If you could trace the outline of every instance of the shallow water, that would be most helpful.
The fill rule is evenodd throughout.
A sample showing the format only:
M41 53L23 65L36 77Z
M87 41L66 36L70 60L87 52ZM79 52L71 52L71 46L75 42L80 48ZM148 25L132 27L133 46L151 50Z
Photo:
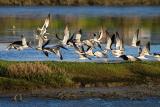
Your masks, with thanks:
M55 55L50 53L49 56L50 57L46 57L42 51L40 51L33 49L25 49L21 51L13 50L15 49L7 50L6 51L6 47L9 45L2 43L4 44L0 44L0 58L1 60L16 61L62 61ZM68 50L62 49L61 50L64 59L63 60L63 61L78 62L122 62L123 60L119 58L115 57L109 52L107 58L99 58L93 56L89 58L91 58L91 60L87 59L81 60L83 59L79 59L79 55L76 53L74 48L72 47L68 47ZM125 54L129 55L138 56L138 48L136 48L129 46L125 46ZM157 51L160 49L160 45L151 45L151 53L156 53L160 52L160 51ZM160 61L160 58L156 58L152 56L148 56L149 59L146 60L149 61L147 60L153 61ZM95 51L99 50L98 48L93 51ZM106 45L102 45L103 48Z
M35 38L34 40L33 31L38 27L42 27L44 20L48 13L51 13L52 17L50 25L47 31L53 35L48 36L52 40L52 44L56 45L59 41L55 37L55 33L59 34L62 39L63 31L66 25L68 25L71 34L76 31L81 27L83 32L82 39L83 40L88 38L92 38L89 35L94 32L98 32L101 26L108 30L111 34L119 30L120 36L123 40L125 44L126 54L137 56L138 50L137 48L130 47L132 39L135 34L137 28L140 28L140 39L143 45L144 44L149 41L151 42L151 53L157 52L158 54L160 51L160 20L159 22L160 16L160 6L152 7L99 7L93 6L95 7L0 7L0 23L1 21L0 28L0 59L4 60L23 61L37 61L53 60L51 61L60 60L55 55L51 55L47 58L42 52L32 49L28 49L21 51L12 50L10 51L5 50L8 44L13 41L20 40L20 35L24 34L26 36L27 40L31 40L33 45L37 44ZM63 58L64 56L64 61L91 61L89 60L79 60L78 55L75 53L73 48L69 48L70 51L62 50ZM109 54L108 58L99 58L91 57L93 61L100 62L117 61L122 60ZM15 30L11 30L13 25L16 27ZM151 60L160 60L155 58L151 57ZM94 50L95 51L98 49Z
M74 100L62 100L50 99L34 98L26 98L21 102L15 102L8 98L1 98L0 101L0 107L159 107L160 103L160 99L156 98L150 98L142 100L129 100L125 99L117 100L112 100L96 99L90 99Z

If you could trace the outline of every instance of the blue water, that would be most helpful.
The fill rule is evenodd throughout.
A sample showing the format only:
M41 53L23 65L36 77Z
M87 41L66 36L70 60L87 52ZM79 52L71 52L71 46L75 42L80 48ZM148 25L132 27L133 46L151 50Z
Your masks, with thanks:
M1 43L0 44L0 60L17 61L62 61L54 54L49 53L49 57L46 57L43 52L35 49L26 49L19 51L14 49L8 50L6 50L6 49L9 44ZM63 60L63 61L78 62L117 62L115 61L120 62L124 61L120 58L115 57L109 52L107 57L105 58L98 58L93 56L89 58L92 60L86 59L85 60L79 59L79 55L76 53L74 48L72 47L68 47L67 46L68 50L61 49L61 52L64 59ZM125 48L125 54L128 55L132 55L136 57L138 56L138 48L136 48L129 46L126 45ZM159 53L160 51L160 45L151 45L151 53ZM160 61L160 58L156 58L152 56L148 56L148 61ZM93 51L95 51L99 50L98 48ZM102 45L103 49L105 45Z
M26 98L21 102L17 102L10 100L12 99L6 98L1 98L0 101L0 107L160 107L160 99L156 98L152 98L140 100L129 100L125 99L115 100L107 100L96 98L98 99L91 99L73 100L61 100L53 99L31 98Z
M83 7L65 6L61 6L43 7L39 6L41 7L0 7L0 15L2 16L6 16L6 15L10 16L14 16L18 14L20 14L22 16L26 15L27 17L28 15L31 16L36 17L45 15L49 13L51 13L53 15L60 15L77 16L112 16L118 17L117 16L123 17L121 16L130 17L137 17L135 16L144 17L149 17L160 16L160 6L144 6L122 7L100 7L96 6L90 7ZM33 13L35 14L32 14Z

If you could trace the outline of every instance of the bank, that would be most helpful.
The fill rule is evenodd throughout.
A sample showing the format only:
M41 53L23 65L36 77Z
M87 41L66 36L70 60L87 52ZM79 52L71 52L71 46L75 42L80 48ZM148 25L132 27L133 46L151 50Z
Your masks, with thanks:
M119 92L130 92L131 88L132 89L131 93L135 91L141 93L145 90L150 93L145 95L158 96L159 91L154 91L160 89L159 83L160 81L160 62L140 62L106 63L91 63L85 62L87 63L75 62L24 62L6 61L0 61L0 94L4 96L8 94L11 96L17 93L24 93L24 95L43 96L50 96L51 95L55 97L62 98L58 93L66 93L62 96L68 95L66 89L72 90L73 89L80 94L74 94L71 90L69 96L63 98L72 98L72 96L78 97L75 95L79 95L78 99L79 98L84 95L84 96L88 96L92 97L95 96L99 97L111 95L112 97L113 95L117 96L116 91ZM84 90L89 88L90 89L105 89L107 93L99 93L103 91L100 91L95 90L93 93ZM117 90L111 92L113 94L107 94L112 88ZM139 88L139 91L135 90ZM124 91L128 89L129 91Z
M144 6L153 5L151 6L156 5L160 5L160 1L158 0L0 0L0 5L3 6L61 6L59 5L64 6L91 6L95 5L102 6L138 6L136 5L142 6L142 5Z

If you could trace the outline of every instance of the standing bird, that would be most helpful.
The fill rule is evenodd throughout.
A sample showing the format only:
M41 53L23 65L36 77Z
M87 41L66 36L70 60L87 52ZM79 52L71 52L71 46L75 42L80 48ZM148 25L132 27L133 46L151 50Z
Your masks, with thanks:
M22 50L29 47L32 48L31 45L31 41L27 42L25 37L23 36L25 35L21 35L21 41L17 41L13 42L10 44L9 45L7 48L9 51L11 49Z

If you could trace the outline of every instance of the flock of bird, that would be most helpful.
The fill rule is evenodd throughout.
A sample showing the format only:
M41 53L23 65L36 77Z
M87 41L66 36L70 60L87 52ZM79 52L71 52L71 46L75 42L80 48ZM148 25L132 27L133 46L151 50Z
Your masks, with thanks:
M74 32L71 36L67 25L64 31L64 36L62 40L57 33L55 36L59 40L59 44L52 46L48 45L51 43L51 39L48 39L48 36L47 29L49 25L51 17L49 13L44 22L44 25L40 28L38 28L37 27L36 32L34 32L34 36L38 41L38 43L35 49L41 51L48 57L50 53L52 53L56 55L62 60L63 60L62 49L68 50L68 47L72 47L75 49L75 53L77 53L78 54L80 59L87 59L92 60L90 56L94 56L98 58L106 58L108 57L108 53L111 52L113 56L118 57L124 60L131 61L137 61L145 59L147 59L146 56L160 57L160 53L150 53L150 43L149 41L146 45L142 45L141 42L141 40L139 38L139 29L137 29L136 33L133 37L132 44L131 46L137 48L138 50L138 56L126 55L124 46L123 39L121 39L119 33L117 32L111 35L109 33L106 29L105 32L102 27L99 32L100 33L93 33L93 38L88 39L84 40L81 40L82 34L82 30L81 28L78 32ZM23 34L20 41L16 41L11 43L7 48L8 50L12 49L21 50L28 48L33 48L31 45L31 42L26 40L26 39ZM102 40L104 40L105 38L105 47L102 46ZM99 50L96 50L96 48L99 48Z

